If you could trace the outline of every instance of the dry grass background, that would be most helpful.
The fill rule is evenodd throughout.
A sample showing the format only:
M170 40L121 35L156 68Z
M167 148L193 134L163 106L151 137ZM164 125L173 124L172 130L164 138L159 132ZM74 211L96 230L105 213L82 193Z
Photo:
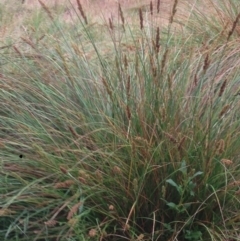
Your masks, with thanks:
M142 8L144 13L148 14L150 1L148 0L80 0L84 10L90 18L92 22L99 23L103 23L110 18L118 20L118 5L121 4L127 22L134 22L134 12L136 17L138 14L138 9ZM12 10L12 15L7 17L12 21L6 21L5 25L3 21L0 27L0 42L7 37L14 37L15 39L23 35L27 30L24 23L31 17L32 12L41 8L41 6L38 0L0 0L0 3L6 8ZM192 8L199 8L200 11L204 10L205 13L211 15L217 12L216 7L217 5L214 6L211 0L178 0L177 8L176 19L183 18L187 20ZM41 0L45 5L51 9L63 8L59 17L59 18L70 24L74 24L77 19L75 12L77 8L77 0ZM174 0L160 0L160 14L157 15L157 23L159 27L164 26L168 23L171 13ZM157 5L157 0L153 0L153 8L156 13ZM4 11L0 17L4 19Z
M99 21L102 17L107 18L112 17L116 17L118 12L118 4L121 4L123 10L132 10L142 8L149 8L150 0L80 0L84 8L89 15ZM216 10L212 0L178 0L177 2L178 16L186 17L189 10L196 7L203 11L207 14L213 14ZM49 7L56 7L61 5L66 7L66 11L64 16L68 21L68 16L73 12L73 8L77 6L77 1L73 0L41 0L45 5ZM174 3L174 0L160 0L161 22L159 23L167 23L171 14L172 7ZM24 0L24 8L30 10L40 6L39 1L37 0ZM153 0L153 6L157 7L157 0ZM21 0L17 1L21 3ZM187 8L188 5L191 8Z
M143 7L150 4L148 3L151 1L145 0L92 0L81 0L81 3L87 12L89 14L96 17L103 17L101 16L107 17L116 16L117 12L118 4L121 4L122 8L125 9L132 9L136 8ZM72 11L72 8L77 6L77 2L73 0L45 0L41 1L43 2L49 7L55 7L58 5L65 5L67 9L65 10L69 10ZM161 3L161 8L162 12L165 16L170 13L171 7L173 3L173 0L162 0ZM33 9L37 7L40 7L38 0L25 0L24 6L28 9ZM154 1L152 2L156 2L158 1Z
M5 10L0 13L1 22L0 27L0 47L5 46L6 44L6 39L18 40L22 37L28 37L30 32L32 31L29 26L29 21L30 23L34 17L34 21L38 21L36 16L41 9L41 5L38 0L25 0L23 4L21 0L12 0L11 2L8 0L0 0L0 4ZM87 16L91 23L102 24L108 23L108 19L110 18L115 22L120 21L118 13L118 5L120 4L123 11L126 22L139 24L139 18L138 14L139 8L142 8L144 14L148 14L150 1L148 0L96 0L82 0L80 1ZM58 12L58 19L72 25L79 20L76 13L77 5L77 0L42 0L43 3L54 13ZM160 0L160 14L158 14L156 20L159 27L166 25L168 23L172 8L173 0ZM153 0L153 9L157 10L157 0ZM184 0L179 0L178 8L182 8ZM11 16L3 12L12 12Z

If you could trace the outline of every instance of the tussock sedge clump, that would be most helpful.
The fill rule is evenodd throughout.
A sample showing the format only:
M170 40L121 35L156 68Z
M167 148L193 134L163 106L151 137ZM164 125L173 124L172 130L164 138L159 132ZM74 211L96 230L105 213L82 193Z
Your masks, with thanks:
M6 48L1 48L0 97L0 139L1 155L0 224L0 240L62 240L102 240L191 241L222 240L235 241L240 240L239 226L240 218L240 173L239 158L240 132L239 37L239 9L234 1L223 0L218 6L213 0L206 1L209 5L208 12L203 12L201 3L193 6L182 5L181 1L173 0L167 26L161 25L161 14L165 1L151 1L134 12L126 11L119 2L116 15L97 23L92 22L82 1L77 0L74 10L77 19L73 24L64 22L44 1L39 1L41 8L37 10L42 22L38 22L38 28L16 40ZM183 8L188 10L186 16L180 13ZM31 22L27 27L31 30Z

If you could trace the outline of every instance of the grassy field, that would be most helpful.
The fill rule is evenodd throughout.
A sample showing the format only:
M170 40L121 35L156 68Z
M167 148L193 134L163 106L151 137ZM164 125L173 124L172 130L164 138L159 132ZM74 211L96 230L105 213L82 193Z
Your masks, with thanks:
M190 1L185 0L161 1L87 1L8 1L0 0L0 127L0 240L13 241L116 241L120 240L139 241L240 241L240 111L240 42L240 5L238 0L218 0Z

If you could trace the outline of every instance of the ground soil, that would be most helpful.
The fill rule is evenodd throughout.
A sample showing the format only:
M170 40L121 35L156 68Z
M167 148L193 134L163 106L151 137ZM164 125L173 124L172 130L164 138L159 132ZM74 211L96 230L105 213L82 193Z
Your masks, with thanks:
M138 12L140 7L146 13L150 13L150 1L153 5L153 11L156 16L157 10L157 5L160 1L160 12L157 14L158 24L160 27L165 25L169 23L169 20L172 13L172 9L175 3L177 3L176 6L177 11L175 15L175 20L183 19L187 21L190 13L193 9L197 9L205 15L210 15L220 13L215 10L219 5L218 0L159 0L161 1L156 0L40 0L47 6L51 8L60 5L65 6L65 11L62 17L68 22L74 22L74 16L76 16L75 12L77 8L77 1L81 3L82 7L86 14L86 15L90 17L92 21L98 22L102 22L103 18L107 23L109 18L116 19L119 17L119 13L118 8L119 4L120 4L127 22L132 22L132 12ZM39 0L24 0L24 7L30 10L40 6ZM221 0L223 5L227 5L227 0ZM0 0L0 1L10 1L8 0ZM23 1L21 0L14 0L17 1Z
M110 18L114 22L120 21L118 7L120 3L126 22L130 23L138 21L139 24L138 12L140 8L143 10L144 18L145 19L150 16L150 0L11 0L0 0L0 4L4 6L9 6L13 9L11 17L11 24L7 21L5 25L0 25L0 42L6 38L12 37L17 39L24 35L24 31L28 31L25 26L26 19L30 18L32 12L37 9L41 8L39 1L45 4L48 8L54 12L54 9L60 7L64 9L59 17L66 22L72 24L76 21L79 21L76 15L76 10L79 14L77 7L77 1L81 3L83 9L86 15L91 22L100 23L108 23ZM213 10L213 2L218 0L177 0L177 11L175 15L175 20L184 19L184 21L188 21L188 17L193 8L199 8L206 15ZM155 21L159 27L166 26L169 22L175 0L160 0L160 12L157 14L157 6L158 0L152 0L154 17ZM4 14L4 11L0 16Z
M136 10L140 8L149 10L150 6L150 0L80 0L82 6L87 15L90 16L92 20L96 21L100 21L104 18L105 19L113 18L113 19L118 17L118 5L120 4L124 13L129 12ZM66 10L63 16L66 21L71 22L73 18L74 12L73 8L77 6L77 0L43 0L41 1L49 7L55 7L58 5L66 5ZM174 0L160 0L160 13L161 23L163 24L167 23L170 15ZM39 0L24 0L24 7L30 10L40 6ZM155 13L157 9L157 0L152 1ZM182 1L186 0L179 0L179 4Z

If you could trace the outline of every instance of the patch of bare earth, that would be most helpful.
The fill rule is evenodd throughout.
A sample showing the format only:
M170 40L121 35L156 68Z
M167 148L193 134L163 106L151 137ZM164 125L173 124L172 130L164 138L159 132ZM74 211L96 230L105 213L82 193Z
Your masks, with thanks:
M108 20L109 18L118 20L118 10L119 4L120 4L125 16L127 21L131 22L133 15L132 13L136 10L136 12L140 8L149 12L150 10L150 0L80 0L82 7L86 14L92 21L97 22L102 22L103 19ZM68 23L73 22L76 20L75 16L75 12L77 8L77 0L41 0L45 5L51 9L56 7L60 5L65 7L65 11L63 17ZM169 19L174 0L160 0L160 4L159 23L162 24L166 24ZM24 4L24 8L30 10L35 9L40 7L40 4L38 0L25 0ZM157 0L153 0L153 10L156 14L157 10L157 6L158 2ZM179 0L179 7L181 4L181 0Z
M108 23L110 18L115 23L120 21L119 12L119 3L124 14L125 21L128 23L138 23L139 21L138 12L141 7L144 19L150 19L150 0L79 0L82 6L83 11L91 23L97 23L101 24ZM188 21L188 17L193 9L197 8L200 11L207 15L211 14L216 11L216 6L212 3L218 0L204 0L200 1L194 0L152 0L154 22L160 27L167 25L172 14L173 6L177 1L175 19L180 20ZM10 10L13 9L12 13L5 13L7 14L11 14L12 22L10 23L2 24L0 30L0 41L7 37L12 37L16 39L23 35L27 30L25 26L25 20L30 18L32 13L36 10L41 8L41 5L38 0L11 0L11 4L8 0L0 0L0 4L8 6ZM63 10L58 18L70 24L74 24L79 19L76 14L80 15L78 8L77 0L40 0L50 11L56 14L55 10L60 8ZM160 2L159 10L157 6ZM182 27L178 23L178 27Z

